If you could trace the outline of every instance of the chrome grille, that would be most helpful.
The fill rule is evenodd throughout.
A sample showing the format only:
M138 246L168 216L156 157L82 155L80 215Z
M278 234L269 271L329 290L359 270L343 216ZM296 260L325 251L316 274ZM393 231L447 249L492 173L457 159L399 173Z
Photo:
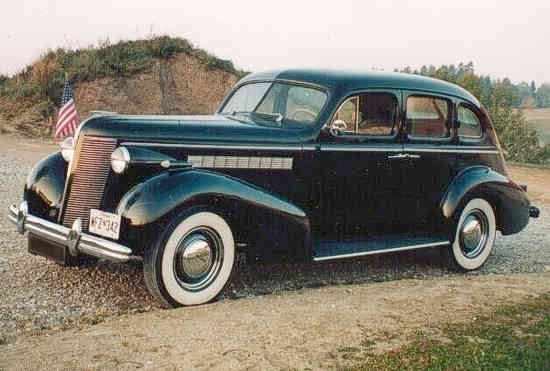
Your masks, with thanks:
M78 143L71 175L72 179L69 186L68 193L65 198L65 206L63 214L63 225L70 227L77 218L82 218L82 227L84 231L88 231L90 209L99 209L110 170L110 156L116 146L116 140L109 138L102 138L87 136L82 139L82 144Z

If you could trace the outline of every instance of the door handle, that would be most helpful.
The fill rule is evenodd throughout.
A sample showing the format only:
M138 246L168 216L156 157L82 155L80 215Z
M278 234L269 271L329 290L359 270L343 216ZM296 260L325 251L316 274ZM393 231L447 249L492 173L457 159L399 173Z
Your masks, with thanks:
M418 159L422 157L420 155L404 153L398 153L400 154L388 156L387 158L390 159L402 159L400 160L409 159Z
M406 159L408 158L408 154L400 153L399 154L393 155L386 157L389 159Z

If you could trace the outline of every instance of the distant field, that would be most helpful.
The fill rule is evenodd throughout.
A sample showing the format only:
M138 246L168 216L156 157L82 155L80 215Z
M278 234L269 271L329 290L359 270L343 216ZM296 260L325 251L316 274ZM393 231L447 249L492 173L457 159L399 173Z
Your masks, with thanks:
M550 108L545 108L543 109L524 109L523 112L525 114L527 122L536 130L538 134L541 141L546 144L550 144Z

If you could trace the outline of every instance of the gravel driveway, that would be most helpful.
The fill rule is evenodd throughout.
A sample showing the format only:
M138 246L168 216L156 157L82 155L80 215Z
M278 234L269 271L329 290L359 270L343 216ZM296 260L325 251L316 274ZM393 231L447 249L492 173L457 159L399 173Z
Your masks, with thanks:
M94 324L106 318L128 313L161 310L148 293L143 282L141 265L117 264L101 261L88 267L64 268L42 258L33 256L26 252L26 238L18 235L6 216L8 204L20 201L25 179L30 170L35 157L23 159L25 152L3 151L0 160L0 261L0 345L13 342L17 337L43 334L55 330ZM361 259L328 263L306 264L240 265L222 295L222 301L261 295L276 295L285 291L294 291L302 288L346 284L368 283L413 278L427 279L455 274L444 267L440 261L438 251L434 249L367 257ZM550 271L550 205L541 205L541 218L532 221L522 233L508 237L498 236L493 254L481 271L468 274L473 275L495 273L522 273Z

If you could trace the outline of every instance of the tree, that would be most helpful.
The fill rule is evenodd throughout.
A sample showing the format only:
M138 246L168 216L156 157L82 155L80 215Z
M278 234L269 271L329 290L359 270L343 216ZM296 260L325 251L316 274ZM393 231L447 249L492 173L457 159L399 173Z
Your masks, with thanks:
M550 84L548 83L544 83L537 89L536 94L536 104L537 108L550 108Z
M462 76L457 82L458 84L467 90L479 99L483 99L484 96L482 79L476 75L472 72L466 72L462 74Z
M533 98L536 98L536 90L537 90L536 88L535 81L532 81L530 87L530 93Z
M423 65L421 68L420 73L421 75L426 76L428 75L428 67L427 69L426 65Z
M536 163L548 163L550 159L550 145L541 146L536 132L529 127L522 111L514 108L518 106L522 96L529 95L535 82L532 82L530 87L526 82L515 85L507 78L500 80L492 80L490 76L475 75L473 61L465 65L461 62L457 68L453 65L449 66L445 65L437 68L431 64L427 69L427 75L436 78L458 84L478 98L486 108L496 130L506 158L513 161ZM536 92L538 104L542 107L550 107L550 84L543 84ZM410 66L401 71L410 73ZM421 72L426 70L422 67Z
M539 163L546 163L550 158L550 145L542 147L539 144L537 133L529 127L521 110L513 109L511 103L515 97L509 80L505 79L502 81L493 82L493 86L490 95L485 98L482 102L487 109L493 123L507 159L518 162Z
M527 101L532 97L530 85L526 82L521 82L518 84L513 86L514 91L517 98L515 102L514 103L514 107L519 107L523 105L521 104L527 104Z

